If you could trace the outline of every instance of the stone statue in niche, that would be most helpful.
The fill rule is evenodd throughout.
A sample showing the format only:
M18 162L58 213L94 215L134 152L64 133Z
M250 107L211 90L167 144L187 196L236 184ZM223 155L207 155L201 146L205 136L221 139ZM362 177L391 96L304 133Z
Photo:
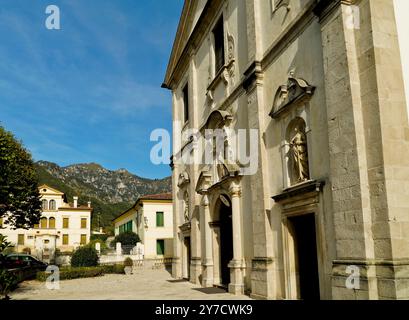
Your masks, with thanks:
M303 128L298 127L300 126L295 126L289 145L290 145L290 156L292 161L293 169L293 174L296 183L300 183L309 179L308 156L307 142L306 135Z
M190 218L189 211L189 197L188 193L185 193L184 202L184 216L185 222L189 222Z

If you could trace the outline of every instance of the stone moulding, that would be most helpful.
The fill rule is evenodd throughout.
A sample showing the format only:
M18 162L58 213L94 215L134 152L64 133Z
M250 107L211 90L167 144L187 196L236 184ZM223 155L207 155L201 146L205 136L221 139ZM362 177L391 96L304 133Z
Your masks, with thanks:
M179 228L182 232L183 233L189 232L191 229L191 223L189 222L185 223L183 225L179 226Z
M178 187L182 188L184 186L190 182L190 180L189 176L187 172L184 172L179 175L178 183Z
M312 192L320 192L325 184L325 181L321 180L317 181L318 180L311 180L291 187L286 189L281 193L277 195L270 197L276 202L280 202L287 199L290 199L299 195L301 195Z
M268 268L274 261L272 258L266 257L254 257L252 260L252 270L255 271L266 271Z
M291 74L286 84L282 85L277 89L274 100L273 106L269 114L269 116L275 119L281 116L290 106L295 105L301 102L310 98L314 93L315 87L308 84L308 82L303 79L293 77Z

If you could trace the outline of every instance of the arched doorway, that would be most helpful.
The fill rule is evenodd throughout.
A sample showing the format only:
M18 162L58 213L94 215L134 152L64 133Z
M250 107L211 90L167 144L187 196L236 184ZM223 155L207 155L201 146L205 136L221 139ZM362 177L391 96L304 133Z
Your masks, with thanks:
M219 204L218 206L219 210L220 241L220 281L222 286L228 287L230 280L230 270L228 265L233 258L233 244L232 221L232 213L231 202L226 196L222 196L224 201L218 200Z

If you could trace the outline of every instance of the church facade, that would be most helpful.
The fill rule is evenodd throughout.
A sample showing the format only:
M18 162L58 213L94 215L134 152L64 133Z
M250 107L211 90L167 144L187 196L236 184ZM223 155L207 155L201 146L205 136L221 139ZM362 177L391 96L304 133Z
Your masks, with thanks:
M204 287L220 286L235 294L245 294L261 299L409 299L409 125L393 0L309 0L186 0L179 24L163 86L172 91L173 113L173 156L174 254L172 273L174 278L185 278Z

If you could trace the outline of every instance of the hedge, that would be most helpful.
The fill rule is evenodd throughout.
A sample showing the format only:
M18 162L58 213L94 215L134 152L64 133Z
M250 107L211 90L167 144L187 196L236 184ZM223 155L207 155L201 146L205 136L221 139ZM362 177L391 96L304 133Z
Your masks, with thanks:
M105 274L124 274L124 266L119 264L114 265L106 265L94 267L66 267L60 268L59 272L60 280L65 280L81 278L95 277L102 276ZM44 282L52 274L45 272L37 272L36 279Z
M99 258L98 255L97 251L93 248L84 246L79 248L75 251L74 252L71 259L71 266L74 267L93 267L98 265Z

